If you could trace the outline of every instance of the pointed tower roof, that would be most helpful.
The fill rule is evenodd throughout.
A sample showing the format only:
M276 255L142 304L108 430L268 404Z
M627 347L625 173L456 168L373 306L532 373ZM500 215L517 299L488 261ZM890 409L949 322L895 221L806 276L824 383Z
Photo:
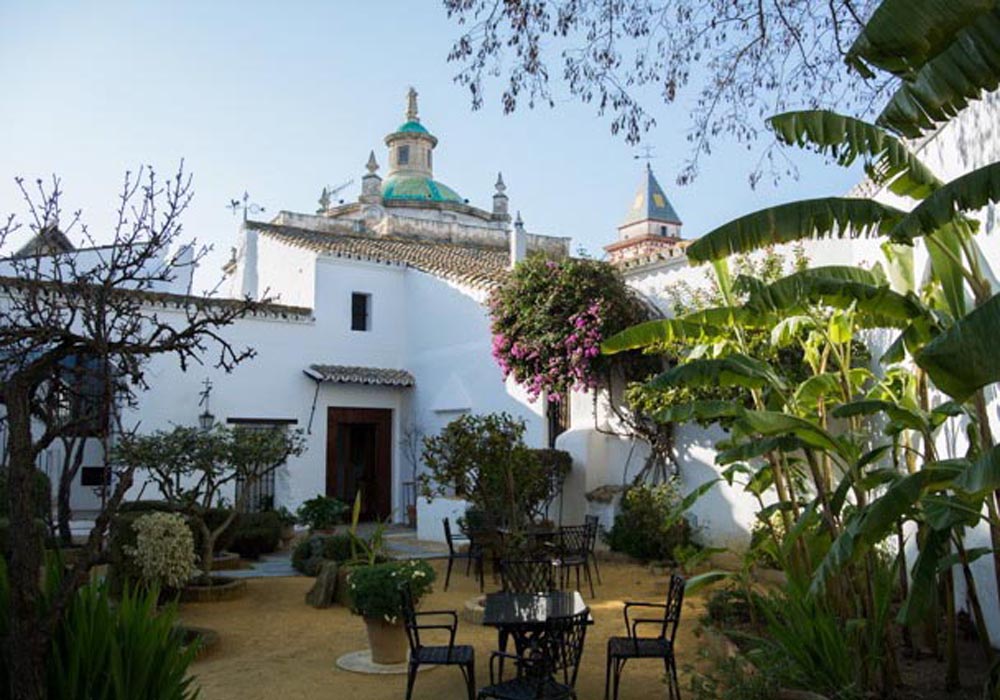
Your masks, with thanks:
M646 172L634 198L632 205L619 228L643 221L652 220L680 225L682 222L657 181L648 163Z

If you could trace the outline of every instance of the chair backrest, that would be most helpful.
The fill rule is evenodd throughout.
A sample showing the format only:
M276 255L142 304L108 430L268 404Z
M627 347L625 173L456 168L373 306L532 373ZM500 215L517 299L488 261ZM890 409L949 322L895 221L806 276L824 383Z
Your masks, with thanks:
M443 522L446 540L450 555L454 556L456 553L454 539L449 518L443 518Z
M547 622L544 630L534 636L527 648L522 651L521 675L544 683L558 674L563 684L571 687L575 686L589 621L589 608L572 616L552 619Z
M558 532L559 542L559 547L562 552L569 555L585 555L588 550L590 528L587 524L577 526L565 526L560 528Z
M537 559L501 559L500 564L501 583L503 590L509 593L541 593L559 590L558 584L557 565L549 558Z
M421 646L419 634L419 625L417 621L416 611L411 589L408 584L402 584L399 589L402 605L403 621L407 636L411 652L416 652ZM445 521L447 525L447 519Z
M599 531L599 520L597 516L591 515L586 515L584 519L584 523L587 530L587 550L589 553L593 553L596 546L596 542Z
M668 589L662 629L662 635L673 643L680 619L686 582L685 578L678 574L672 574Z

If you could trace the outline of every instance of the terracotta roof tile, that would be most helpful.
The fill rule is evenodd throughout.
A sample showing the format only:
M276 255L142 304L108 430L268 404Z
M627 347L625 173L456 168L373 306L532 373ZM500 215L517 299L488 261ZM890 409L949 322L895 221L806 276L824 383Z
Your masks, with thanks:
M306 372L307 375L318 381L325 382L410 387L414 386L415 382L413 375L405 370L356 366L312 364Z
M275 239L328 256L401 264L458 284L480 289L489 289L500 282L508 271L509 255L505 249L434 240L387 236L359 233L345 226L342 231L326 232L283 225L249 221L246 225L248 229L257 231Z

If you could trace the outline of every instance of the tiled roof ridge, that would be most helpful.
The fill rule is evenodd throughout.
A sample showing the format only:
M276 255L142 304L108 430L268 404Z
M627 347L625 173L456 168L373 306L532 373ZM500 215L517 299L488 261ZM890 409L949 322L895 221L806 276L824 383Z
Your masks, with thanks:
M342 233L338 230L322 231L285 225L248 222L248 227L288 243L323 255L404 265L449 281L482 289L488 289L500 282L507 272L509 256L507 249L438 239L400 236L360 235L353 229Z

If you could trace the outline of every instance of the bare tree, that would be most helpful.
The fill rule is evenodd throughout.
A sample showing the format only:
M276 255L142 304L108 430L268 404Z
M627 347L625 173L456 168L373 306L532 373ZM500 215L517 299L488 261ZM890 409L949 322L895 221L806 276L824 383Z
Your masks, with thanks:
M171 284L208 251L202 248L187 259L174 255L182 234L181 217L192 197L191 180L181 167L171 179L162 182L150 168L126 174L109 245L99 246L77 212L64 221L60 207L60 180L29 186L18 180L28 214L24 225L13 215L0 224L0 250L24 226L35 235L32 248L3 261L0 282L0 400L6 407L10 526L10 598L8 636L4 642L13 699L43 698L45 694L45 659L51 635L74 591L85 581L88 568L100 560L102 542L111 519L132 483L132 471L124 467L106 497L79 562L64 578L52 600L42 607L39 573L45 551L34 530L36 459L48 446L94 419L93 411L71 412L53 421L52 400L69 388L65 380L67 363L85 361L97 369L103 398L95 405L106 406L112 396L125 407L135 406L140 392L147 389L146 370L151 357L172 354L183 369L206 360L227 371L253 355L252 349L234 347L222 336L222 329L258 306L250 300L226 301L168 293ZM70 236L79 236L86 248L67 245Z
M496 79L500 84L503 112L510 113L523 103L555 105L558 92L552 87L558 76L570 95L611 117L611 131L634 145L656 122L657 102L675 103L689 88L694 94L688 138L693 146L677 181L683 184L697 175L699 157L710 153L714 142L723 135L747 143L759 138L762 117L794 107L813 108L836 105L839 111L866 114L891 82L863 81L849 73L842 58L875 4L872 0L443 0L447 12L464 30L452 47L448 59L462 65L455 81L470 87L473 109L484 105L487 79ZM762 172L763 160L751 175L753 183Z

